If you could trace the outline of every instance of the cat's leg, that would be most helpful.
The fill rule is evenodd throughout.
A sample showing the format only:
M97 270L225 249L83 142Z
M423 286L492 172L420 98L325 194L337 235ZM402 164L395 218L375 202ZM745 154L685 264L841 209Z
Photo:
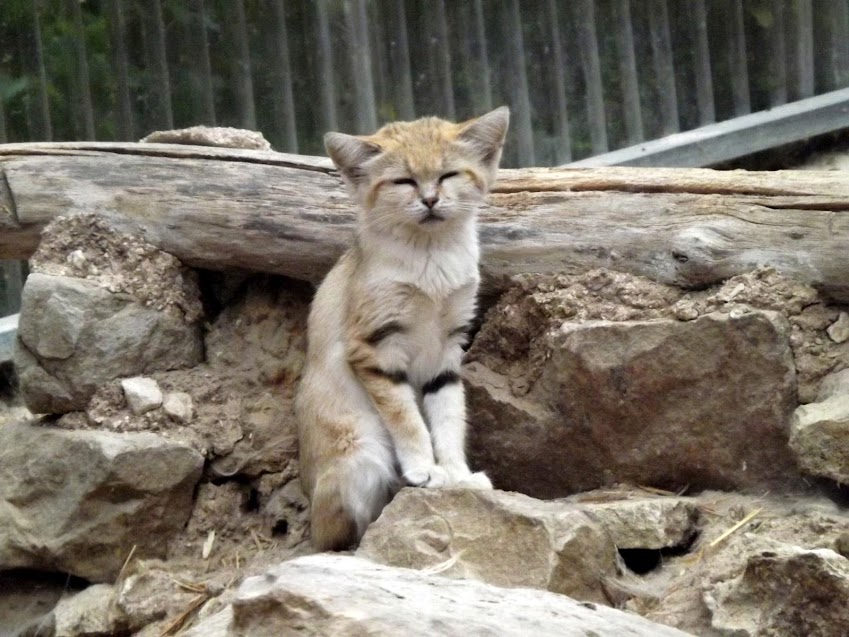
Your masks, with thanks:
M465 451L465 442L467 425L466 414L465 393L459 371L462 352L458 346L448 346L442 360L442 370L422 386L422 404L425 415L429 424L437 461L449 474L449 484L484 489L492 489L492 484L484 472L472 473L468 467Z
M442 487L447 481L447 471L436 464L430 434L419 409L415 392L407 376L408 357L401 347L386 342L374 343L372 337L351 342L347 359L350 367L370 397L392 441L399 464L403 481L413 486Z

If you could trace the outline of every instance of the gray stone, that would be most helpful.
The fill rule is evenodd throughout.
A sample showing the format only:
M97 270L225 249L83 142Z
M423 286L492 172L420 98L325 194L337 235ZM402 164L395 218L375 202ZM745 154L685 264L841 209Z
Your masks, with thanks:
M801 468L809 474L830 478L840 483L849 483L849 393L836 393L822 402L812 403L798 407L794 413L791 429L790 446L796 454Z
M441 573L447 577L472 578L499 586L539 588L571 596L579 600L607 603L600 580L616 575L616 552L612 541L604 528L577 505L565 502L543 502L519 494L496 491L423 489L408 488L401 491L369 528L361 542L357 555L388 565L417 569L444 568Z
M124 631L124 620L114 607L115 590L111 585L103 584L96 584L78 593L63 597L53 611L55 629L54 637L101 637L107 635L119 634Z
M194 488L201 475L203 457L188 446L171 442L151 433L121 434L93 430L69 431L36 425L7 424L0 428L0 570L19 568L62 571L96 582L113 580L134 545L136 557L165 557L167 542L184 527L190 513Z
M178 311L162 311L144 306L125 294L113 294L93 282L75 278L34 273L29 276L24 287L15 361L23 397L30 410L36 413L62 413L84 409L97 387L109 381L158 371L194 366L202 360L203 348L199 325L187 323Z
M502 346L497 335L489 334L490 351L472 351L474 361L465 370L469 397L470 457L475 468L487 470L496 488L519 491L536 497L553 498L616 483L644 484L676 490L687 485L694 488L747 489L781 488L802 482L793 455L787 445L790 419L796 400L795 368L788 340L788 324L777 313L754 310L736 318L714 313L686 322L672 320L567 322L540 337L532 357L519 346ZM528 364L529 357L536 370L520 388L514 376L494 371ZM503 339L512 338L507 325Z
M685 545L692 540L697 528L699 516L698 503L690 498L666 497L656 498L637 498L583 505L590 517L598 522L607 530L614 545L620 549L660 549Z
M836 322L831 325L827 328L827 333L832 340L837 343L843 343L849 340L849 315L845 312L841 312Z
M590 603L577 602L565 596L538 590L501 588L471 580L454 580L410 570L380 565L355 557L322 553L286 562L260 576L248 578L242 583L230 609L207 619L186 633L186 637L269 637L281 635L332 635L340 637L375 637L403 635L407 637L468 637L472 635L538 637L670 637L687 635L682 632L627 613ZM502 547L488 547L492 553Z
M188 128L172 130L158 131L149 134L139 141L146 143L188 144L193 145L261 150L271 150L271 145L260 132L244 129L225 127L192 126Z
M145 377L135 377L127 379L122 379L121 386L127 403L134 414L140 415L157 408L163 404L163 395L158 384L154 379Z
M829 549L808 550L793 546L776 544L774 548L749 557L743 574L733 580L720 584L705 600L712 613L712 628L720 635L731 637L813 636L820 637L845 637L849 623L849 560Z
M166 394L162 402L162 407L166 414L174 420L180 423L185 424L192 420L194 413L194 409L192 399L188 393L182 392L174 392Z
M839 394L849 395L849 368L840 371L831 373L824 377L821 381L816 398L816 402L822 402L830 398Z

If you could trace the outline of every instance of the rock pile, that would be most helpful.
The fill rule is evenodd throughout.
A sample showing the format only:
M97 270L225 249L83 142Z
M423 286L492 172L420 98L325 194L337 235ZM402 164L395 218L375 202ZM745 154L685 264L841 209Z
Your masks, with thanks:
M368 531L353 556L310 555L307 505L299 487L292 395L303 363L310 286L281 278L192 271L139 238L116 232L91 214L58 220L47 229L24 294L16 356L23 398L37 417L29 422L0 422L0 634L73 636L173 634L185 628L193 635L528 633L620 635L843 635L849 604L849 517L845 509L849 471L849 346L846 309L831 304L813 289L763 268L697 293L602 269L575 276L519 276L487 313L468 353L465 375L469 398L471 460L493 478L497 491L403 489ZM10 610L21 601L3 582L39 578L38 571L73 577L72 595L59 582L28 620Z

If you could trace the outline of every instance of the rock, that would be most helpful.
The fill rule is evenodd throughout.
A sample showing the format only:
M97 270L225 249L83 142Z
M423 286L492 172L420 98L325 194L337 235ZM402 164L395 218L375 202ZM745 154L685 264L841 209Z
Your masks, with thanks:
M0 365L10 363L13 359L14 347L19 321L19 314L12 315L0 318Z
M192 420L194 412L193 404L191 396L185 392L175 392L166 394L162 403L162 407L166 414L174 420L180 423L185 424Z
M197 596L197 592L190 591L178 585L177 580L192 581L188 576L179 578L175 575L153 565L146 565L144 569L127 577L121 584L117 594L113 593L114 605L124 615L126 625L134 630L151 624L168 616L175 616L186 609Z
M62 413L84 409L97 387L111 380L164 370L195 366L203 359L203 347L199 325L185 322L181 314L175 311L160 311L137 303L130 296L110 293L94 282L75 278L34 273L29 276L24 287L16 356L21 391L28 408L35 413Z
M75 594L79 587L77 582L65 575L57 573L41 573L17 570L13 571L0 572L0 635L7 637L45 637L53 635L54 621L52 610L64 596Z
M835 343L843 343L849 340L849 315L845 312L841 312L837 321L827 328L828 335Z
M163 402L163 395L158 384L154 379L145 377L135 377L122 380L121 385L126 400L132 412L136 415L140 415L157 408L161 406Z
M823 378L819 387L816 399L816 402L823 402L830 398L840 394L849 394L849 368L829 374Z
M775 635L790 636L844 637L849 623L849 560L829 549L806 550L798 547L776 544L775 550L764 551L749 558L742 576L718 586L705 601L712 612L712 626L718 634L736 637L770 637Z
M127 630L121 614L116 611L113 605L115 594L114 588L110 585L104 584L95 584L76 594L63 597L53 610L54 624L54 637L98 637L119 634Z
M787 445L790 417L796 401L795 369L788 341L786 321L774 312L752 310L736 318L711 312L688 322L666 319L613 322L590 320L583 323L565 322L534 339L532 352L512 342L521 317L507 317L504 329L498 305L473 345L465 372L469 396L470 456L473 466L486 470L497 488L519 491L539 498L553 498L616 483L644 484L676 490L681 488L760 489L797 485L801 481L794 458Z
M263 575L245 579L232 604L232 623L227 624L227 611L208 619L186 633L186 637L216 637L249 635L259 637L295 634L350 636L417 636L466 637L470 635L533 636L664 637L682 636L687 634L627 613L543 591L520 589L504 589L471 580L453 580L409 570L375 564L359 558L343 555L323 554L296 559L273 568Z
M188 446L171 442L150 433L121 434L99 431L65 431L37 425L7 424L0 428L0 570L19 568L63 571L95 582L112 581L135 545L135 557L164 557L168 540L183 528L191 511L193 492L202 470L203 457Z
M189 128L154 132L139 140L144 143L180 144L260 150L271 150L271 145L260 132L229 127L218 127L194 126Z
M447 577L472 578L499 586L539 588L571 596L579 600L607 603L601 584L602 578L615 576L616 570L615 548L604 528L577 505L565 502L543 502L516 493L470 490L439 490L406 488L402 490L368 529L356 554L387 565L419 569L435 568L450 563L443 573Z
M798 407L794 413L791 429L790 446L796 454L801 468L809 474L830 478L842 484L849 482L849 393L836 393L822 402L812 403Z
M660 549L685 545L691 541L696 532L699 519L698 503L694 499L677 497L638 497L612 501L582 505L592 519L596 520L607 530L614 545L619 549Z

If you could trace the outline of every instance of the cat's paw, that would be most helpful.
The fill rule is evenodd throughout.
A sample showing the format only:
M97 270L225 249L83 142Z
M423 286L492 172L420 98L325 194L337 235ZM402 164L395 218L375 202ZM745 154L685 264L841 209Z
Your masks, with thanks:
M492 490L493 486L490 480L484 472L475 472L456 482L456 487L481 490Z
M449 481L448 474L443 468L435 465L429 467L412 469L403 474L403 478L408 485L412 486L430 488L439 488L445 486Z

